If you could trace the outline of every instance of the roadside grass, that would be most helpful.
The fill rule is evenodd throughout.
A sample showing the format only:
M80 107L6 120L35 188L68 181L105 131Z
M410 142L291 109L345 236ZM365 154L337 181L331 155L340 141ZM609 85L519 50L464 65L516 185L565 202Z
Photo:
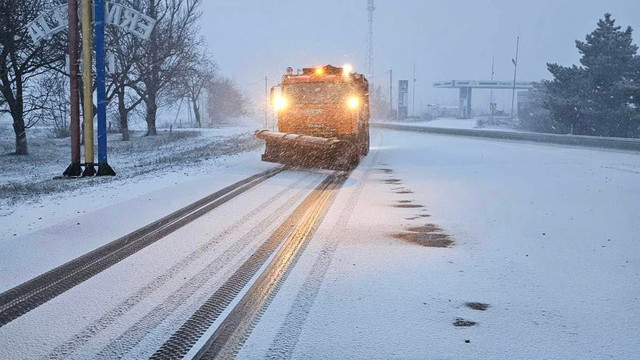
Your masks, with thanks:
M115 182L168 170L178 170L185 167L193 166L204 161L255 150L261 147L262 143L249 132L240 134L208 133L197 130L162 131L156 136L144 136L142 132L135 133L129 141L120 141L120 134L110 134L108 143L109 161L119 175L115 178L107 177L101 178L61 179L62 172L70 163L70 139L54 139L44 128L30 132L29 145L30 154L26 156L15 156L10 153L15 145L13 138L0 138L0 214L8 212L16 204L25 202L36 203L43 196L73 191L110 182Z

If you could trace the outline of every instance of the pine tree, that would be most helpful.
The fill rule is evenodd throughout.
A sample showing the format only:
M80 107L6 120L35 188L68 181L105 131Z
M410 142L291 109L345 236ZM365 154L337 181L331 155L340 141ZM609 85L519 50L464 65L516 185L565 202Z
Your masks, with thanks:
M550 110L557 121L571 125L576 134L629 137L637 134L640 116L633 94L637 94L640 77L639 63L637 55L638 47L633 43L631 26L624 29L615 25L615 21L608 12L604 18L599 20L597 27L593 32L587 35L585 41L576 41L576 46L582 56L580 62L582 66L563 67L557 64L548 64L548 68L555 80L544 82L547 92L545 107Z

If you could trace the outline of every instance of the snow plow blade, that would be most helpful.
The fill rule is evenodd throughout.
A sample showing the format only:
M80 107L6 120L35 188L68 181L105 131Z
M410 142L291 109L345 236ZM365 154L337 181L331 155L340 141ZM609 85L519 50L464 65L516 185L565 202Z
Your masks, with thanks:
M262 160L266 162L273 162L295 167L318 168L337 170L349 170L355 167L359 161L359 157L357 147L350 142L342 140L279 132L264 130L260 130L255 133L256 138L265 140L266 144L266 148L265 152L262 156Z

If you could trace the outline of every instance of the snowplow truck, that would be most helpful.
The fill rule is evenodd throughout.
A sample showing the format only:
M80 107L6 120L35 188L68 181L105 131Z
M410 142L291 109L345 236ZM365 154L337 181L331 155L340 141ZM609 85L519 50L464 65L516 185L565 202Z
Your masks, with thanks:
M256 137L265 140L266 148L261 160L297 167L349 170L358 165L361 157L368 155L370 142L369 129L369 83L362 74L354 73L350 67L336 67L328 65L320 67L303 69L294 75L292 68L288 68L279 85L272 88L270 99L277 116L278 131L262 130L256 131Z

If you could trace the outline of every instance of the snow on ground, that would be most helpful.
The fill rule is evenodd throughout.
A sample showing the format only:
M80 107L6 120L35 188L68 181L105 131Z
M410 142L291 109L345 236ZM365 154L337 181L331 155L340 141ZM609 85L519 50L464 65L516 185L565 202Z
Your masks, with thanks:
M0 143L0 219L11 221L7 216L23 208L30 209L37 208L41 205L73 197L92 188L107 188L120 185L144 176L162 177L166 173L186 171L205 163L204 169L211 165L210 160L220 159L226 156L259 150L261 143L253 138L252 127L228 127L217 129L183 129L170 131L161 131L157 137L144 137L142 132L133 134L131 141L124 142L119 140L120 135L112 134L109 141L109 162L119 175L115 177L108 177L65 180L59 178L62 172L70 163L69 139L53 139L49 137L49 129L30 129L30 155L18 157L7 153L13 150L13 142L3 136ZM7 235L0 232L0 239Z
M160 218L224 187L274 166L260 161L261 144L253 142L251 128L230 128L219 129L177 130L172 135L162 134L157 138L140 138L129 142L111 141L109 145L116 148L110 154L111 163L119 175L113 178L75 179L71 180L52 179L51 176L64 167L68 153L64 158L42 166L45 170L32 176L19 178L20 168L16 166L16 158L9 155L0 155L0 166L7 169L0 184L3 203L0 207L0 244L5 255L0 265L0 292L4 291ZM44 162L33 153L40 153L39 147L52 140L44 138L39 142L34 138L31 149L34 160ZM69 151L65 148L51 153Z
M372 131L372 151L338 193L329 213L238 356L256 360L264 357L386 359L456 358L634 358L640 350L636 337L639 321L640 273L640 153L380 130ZM91 357L97 354L146 359L199 307L324 177L316 172L286 171L0 329L0 358ZM128 232L235 181L274 165L260 163L258 150L177 168L171 173L154 172L103 185L104 204L89 209L97 187L86 188L75 198L63 197L57 202L39 202L43 210L27 204L4 219L34 223L35 229L2 239L1 291ZM454 242L449 248L423 246L435 232ZM45 227L34 219L46 211L59 213Z
M77 359L96 358L149 358L153 353L270 235L305 197L323 178L322 174L289 171L278 175L249 190L239 198L228 202L185 227L180 229L41 306L0 328L0 359L65 358ZM74 249L74 244L60 244L61 248Z
M121 141L121 134L109 134L108 150L109 162L119 175L126 178L177 166L185 166L193 162L254 149L260 146L260 142L253 140L253 127L227 127L216 129L188 129L160 130L158 136L146 137L143 132L133 133L131 141ZM4 207L20 201L26 198L59 191L61 181L53 179L59 177L70 163L70 138L56 139L50 136L51 129L46 128L32 128L28 140L30 154L26 156L16 156L9 154L16 149L14 141L5 129L0 138L0 200L4 200L0 205Z
M635 358L640 351L636 336L640 321L640 241L640 153L571 148L569 147L387 131L379 131L374 139L368 175L361 165L348 187L341 191L328 217L240 354L240 358L258 359L266 356L304 358L405 359L444 358L464 359L611 358ZM407 227L435 224L455 242L451 248L425 247L393 236L415 237ZM485 312L465 306L467 302L489 305ZM400 208L413 205L425 207Z
M444 118L440 118L438 119L425 121L399 122L401 121L390 122L388 123L397 124L409 124L413 126L419 126L440 128L463 129L473 129L477 127L477 119L466 119Z
M387 123L405 125L439 128L450 129L481 129L507 131L523 131L514 126L500 125L490 125L489 119L485 117L481 118L466 119L450 118L440 118L432 120L410 121L403 121L385 122Z
M130 181L104 186L97 192L95 187L78 191L73 197L55 198L32 207L23 204L10 215L3 217L2 235L0 242L4 254L0 267L0 292L4 291L142 227L227 186L259 172L266 170L276 165L260 162L258 150L220 160L201 163L197 169L174 170L161 176L142 176Z

